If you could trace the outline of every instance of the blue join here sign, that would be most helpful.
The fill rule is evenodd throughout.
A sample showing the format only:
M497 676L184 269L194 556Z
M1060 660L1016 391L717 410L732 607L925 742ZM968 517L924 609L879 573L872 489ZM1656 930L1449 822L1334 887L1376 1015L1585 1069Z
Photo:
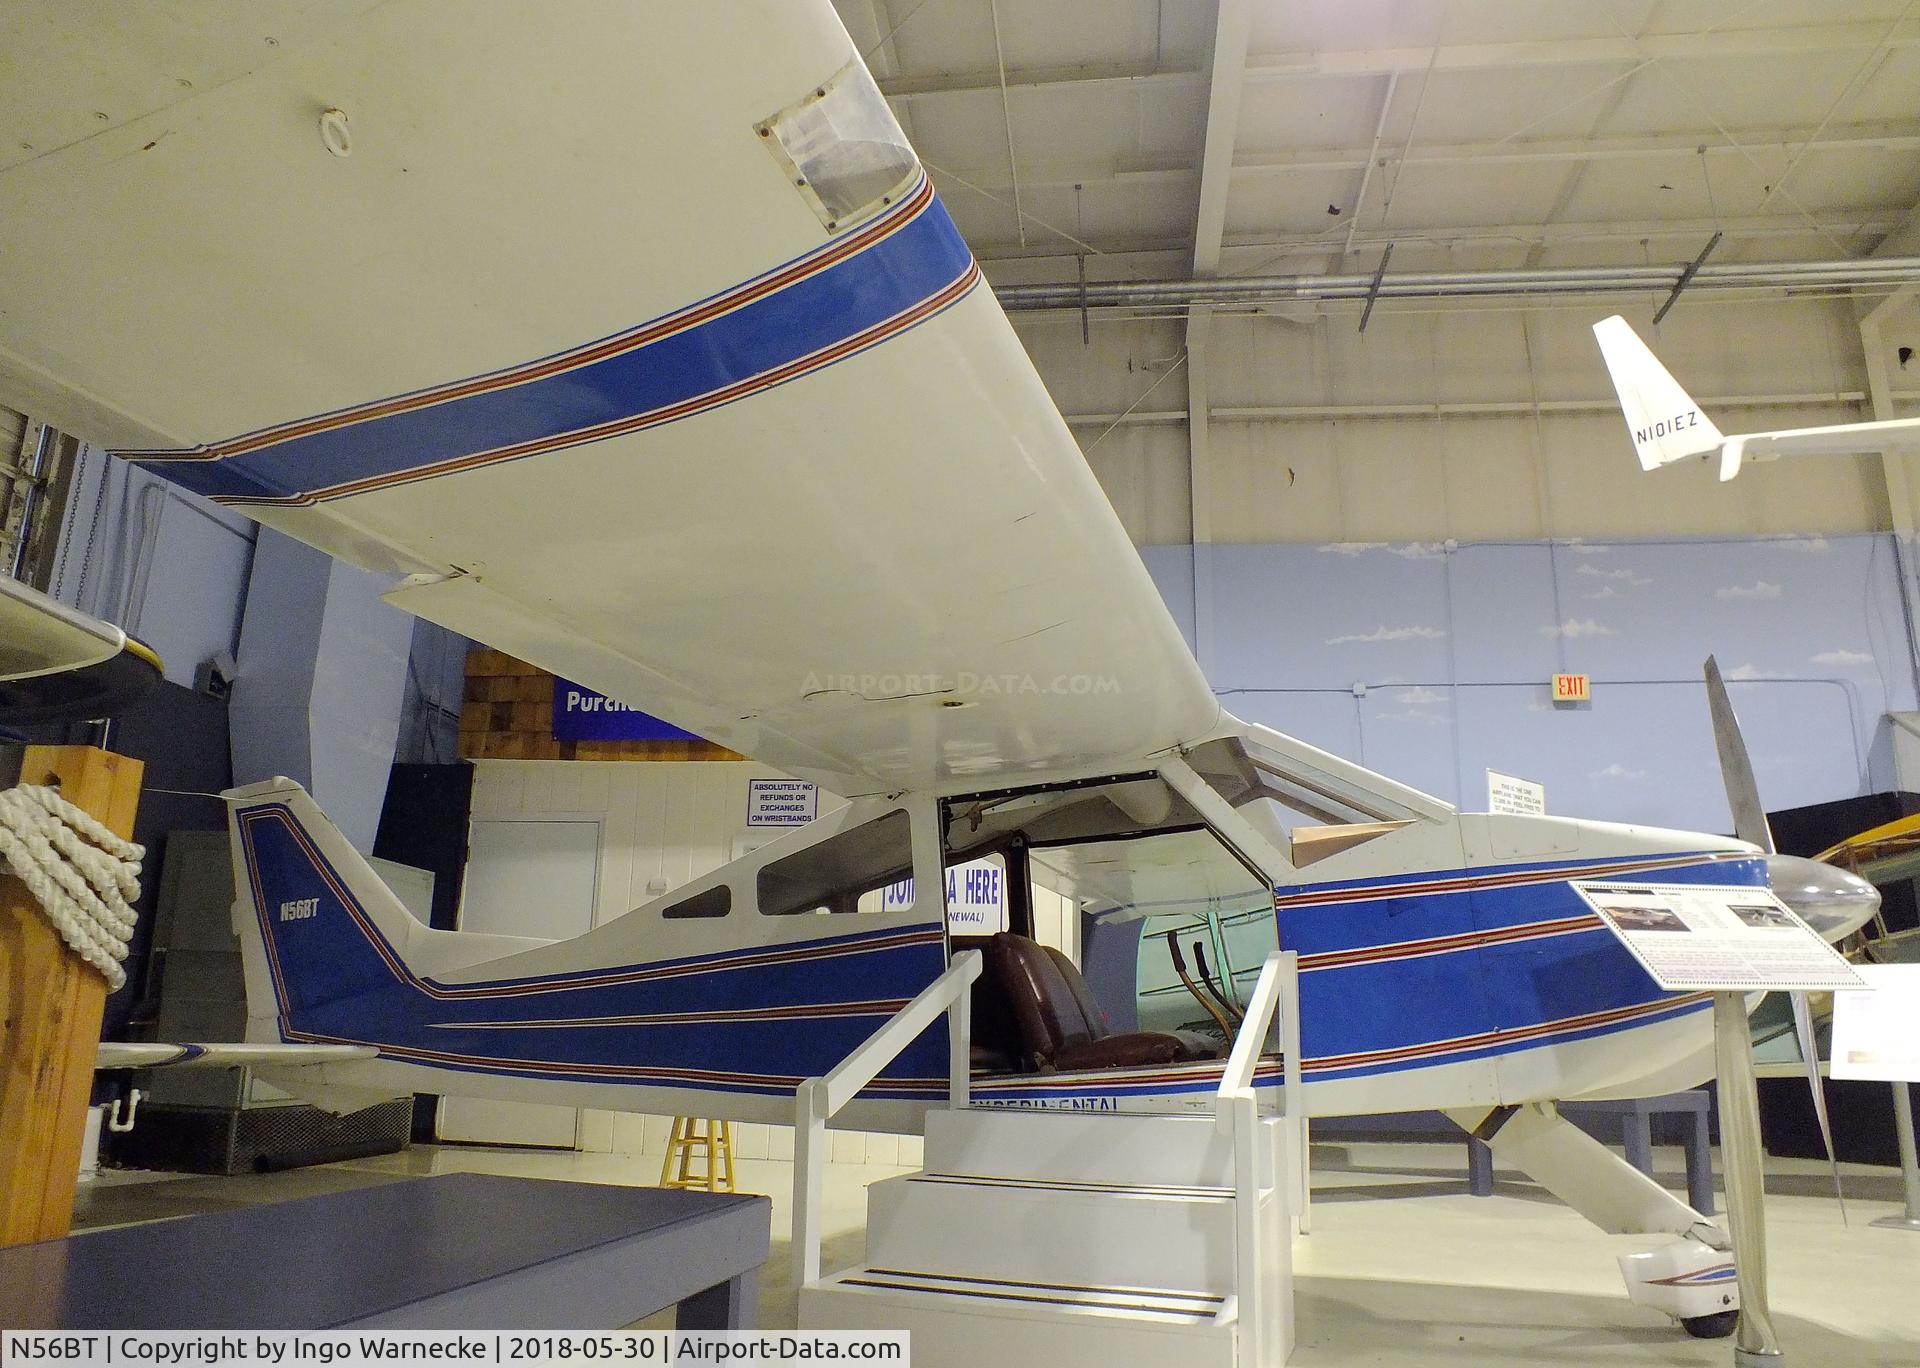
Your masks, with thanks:
M552 735L558 741L687 740L701 739L694 734L572 682L556 677L554 681Z

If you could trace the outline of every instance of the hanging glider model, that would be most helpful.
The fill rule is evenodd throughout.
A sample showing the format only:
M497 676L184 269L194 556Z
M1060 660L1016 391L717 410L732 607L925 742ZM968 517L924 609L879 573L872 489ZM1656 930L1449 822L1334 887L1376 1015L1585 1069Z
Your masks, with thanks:
M1735 479L1746 461L1766 461L1794 455L1861 455L1920 448L1920 417L1725 436L1621 316L1614 315L1595 323L1593 329L1621 405L1642 469L1648 471L1689 458L1717 458L1720 481Z
M1709 996L1661 991L1568 885L1589 876L1789 887L1758 847L1720 836L1566 819L1475 814L1223 711L910 145L827 1L470 7L445 0L313 4L14 5L3 22L16 76L0 94L0 395L204 497L396 581L388 601L850 798L848 806L577 938L550 944L421 926L295 783L271 780L228 795L253 1048L280 1046L277 1082L335 1108L411 1090L676 1114L787 1121L799 1082L823 1074L971 949L984 951L971 1044L974 1105L1164 1111L1209 1105L1246 989L1276 945L1300 953L1303 1103L1315 1117L1440 1108L1606 1230L1678 1236L1627 1278L1633 1299L1723 1334L1734 1276L1725 1233L1557 1115L1556 1100L1652 1096L1713 1074ZM848 1109L849 1124L913 1131L945 1097L949 1042L939 1021ZM948 931L945 870L986 864L1006 881L1011 931L976 940ZM1872 914L1872 888L1822 865L1802 907L1837 931ZM1038 944L1034 906L1049 897L1081 910L1086 935ZM1280 1059L1257 1073L1269 1106L1281 1087Z

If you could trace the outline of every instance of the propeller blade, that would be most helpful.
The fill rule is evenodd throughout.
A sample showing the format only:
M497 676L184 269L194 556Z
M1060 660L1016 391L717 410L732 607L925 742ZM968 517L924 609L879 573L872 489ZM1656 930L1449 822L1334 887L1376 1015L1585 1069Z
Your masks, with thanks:
M1710 655L1704 665L1706 687L1723 782L1733 818L1736 837L1759 847L1771 855L1775 848L1744 741L1716 660Z
M1818 1049L1808 994L1802 990L1789 993L1795 1029L1801 1055L1806 1067L1814 1107L1844 1225L1849 1225L1827 1106L1818 1070Z
M1774 855L1776 850L1751 763L1717 660L1710 655L1704 663L1704 676L1723 783L1733 818L1736 837ZM1789 996L1798 1041L1844 1224L1847 1218L1828 1112L1818 1069L1818 1054L1809 1001L1805 992L1790 992Z

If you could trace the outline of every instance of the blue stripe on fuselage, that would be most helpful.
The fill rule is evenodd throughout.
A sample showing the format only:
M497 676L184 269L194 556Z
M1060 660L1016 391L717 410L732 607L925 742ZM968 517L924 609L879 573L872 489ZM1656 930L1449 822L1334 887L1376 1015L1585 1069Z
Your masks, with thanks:
M1515 1030L1669 998L1604 926L1589 931L1479 946L1446 954L1364 961L1318 969L1300 977L1303 1054L1307 1059L1403 1049L1431 1042ZM1281 889L1282 897L1342 889L1354 892L1355 900L1278 909L1279 944L1307 955L1370 948L1588 915L1590 910L1565 880L1381 897L1380 891L1394 886L1562 869L1590 870L1605 862L1589 858L1356 880ZM1700 862L1620 878L1765 886L1765 864L1757 859L1716 860L1701 852ZM1312 1075L1316 1079L1425 1067L1530 1047L1523 1040L1440 1055L1381 1062ZM1614 1024L1574 1033L1576 1039L1624 1028ZM1613 861L1624 866L1647 858L1643 855Z

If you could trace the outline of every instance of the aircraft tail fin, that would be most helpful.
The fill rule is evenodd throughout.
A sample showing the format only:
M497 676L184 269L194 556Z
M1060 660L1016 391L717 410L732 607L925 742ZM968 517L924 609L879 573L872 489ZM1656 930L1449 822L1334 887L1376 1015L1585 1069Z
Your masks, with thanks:
M408 965L410 946L432 933L412 915L297 782L279 778L227 792L236 893L232 922L242 944L251 1039L283 1039L290 1033L330 1035L332 1008L412 985L414 976Z
M1617 314L1594 324L1594 332L1621 405L1642 468L1649 471L1686 458L1710 454L1723 447L1725 437L1626 322Z

